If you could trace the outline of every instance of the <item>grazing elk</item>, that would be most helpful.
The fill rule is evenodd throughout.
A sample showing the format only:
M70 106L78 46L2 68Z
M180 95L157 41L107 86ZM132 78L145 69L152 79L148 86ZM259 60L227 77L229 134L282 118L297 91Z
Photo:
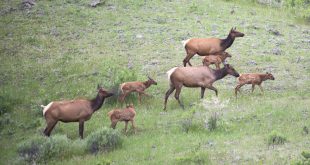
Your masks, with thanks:
M228 74L232 75L236 77L240 77L237 71L231 66L229 64L225 64L223 68L219 70L215 70L208 67L203 66L195 67L176 67L171 69L167 72L168 76L168 80L170 81L170 89L166 92L165 96L164 109L165 111L166 109L167 100L170 94L176 89L175 96L176 99L181 107L184 109L184 105L180 102L179 96L181 91L181 89L183 86L187 87L191 87L195 88L200 87L201 89L201 98L205 97L204 96L204 93L206 88L213 90L216 94L216 96L218 95L218 91L217 90L213 85L214 82L223 78Z
M222 63L224 64L225 59L228 57L232 57L229 53L225 52L222 52L222 53L214 55L210 55L203 58L202 62L204 66L208 66L212 64L215 64L216 65L216 69L220 69L220 64Z
M45 109L43 109L43 116L45 117L47 125L44 131L45 136L50 136L51 132L57 123L58 121L67 122L79 122L79 134L81 139L83 139L84 123L86 121L90 119L92 115L96 110L100 109L105 99L113 95L114 94L110 92L103 88L98 85L97 90L98 88L98 92L97 97L91 100L81 99L72 100L56 101L50 102L47 106L41 105L41 107Z
M235 88L235 95L237 98L237 94L238 90L240 93L240 89L243 85L248 84L252 84L252 92L254 91L255 85L258 85L263 93L263 89L261 85L263 81L270 79L271 80L275 80L274 76L270 73L266 72L266 74L255 73L251 73L241 74L239 78L238 79L238 84Z
M118 121L124 121L125 123L125 131L127 134L127 128L129 120L132 124L132 127L136 134L136 131L134 123L134 118L136 114L133 104L129 104L131 105L126 106L126 108L122 109L115 109L109 112L108 111L108 115L111 121L111 126L114 130Z
M123 83L120 85L120 89L121 93L119 97L119 101L122 102L124 101L126 96L132 92L137 92L139 97L139 101L141 104L141 96L144 95L149 95L144 92L144 90L145 90L151 86L152 84L157 85L157 82L148 76L148 80L144 82L137 81L135 82L127 82Z
M223 52L232 45L236 37L243 37L244 35L243 33L236 31L236 28L232 28L226 39L212 38L194 38L186 40L183 44L185 48L187 54L184 60L183 61L184 67L185 67L187 63L191 66L192 66L189 60L196 54L200 56L206 56Z

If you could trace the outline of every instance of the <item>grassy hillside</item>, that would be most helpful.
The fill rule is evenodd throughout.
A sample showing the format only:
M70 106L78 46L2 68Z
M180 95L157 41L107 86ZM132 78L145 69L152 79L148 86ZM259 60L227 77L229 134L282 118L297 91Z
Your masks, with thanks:
M127 135L123 134L124 123L118 124L117 129L122 134L123 146L115 150L94 155L88 153L72 154L68 157L47 160L48 164L149 164L287 164L294 163L303 159L301 155L302 151L310 151L310 135L305 132L305 128L310 128L310 59L309 55L310 45L310 26L299 22L293 13L280 8L269 8L253 3L208 0L202 1L159 1L111 0L93 9L86 1L72 0L37 1L31 9L23 9L19 1L0 1L0 62L0 164L18 164L22 162L17 152L18 144L35 136L40 136L45 124L40 105L55 100L81 98L91 98L95 96L98 82L109 89L116 89L119 83L129 80L146 80L148 74L158 81L158 85L149 87L146 92L153 97L146 97L140 106L136 100L136 95L128 99L136 105L136 124L138 128L137 135L131 132ZM205 99L200 100L200 89L182 88L181 98L187 109L182 110L172 95L168 101L167 112L162 111L164 94L169 87L165 72L175 66L181 66L185 53L181 41L193 37L214 37L225 38L231 28L236 26L239 31L245 33L245 37L236 39L232 47L226 50L233 56L229 61L239 73L252 72L272 72L276 80L263 82L265 93L261 94L258 87L252 95L249 86L243 86L241 96L236 100L233 94L233 89L236 85L236 78L229 76L214 84L220 95L216 99L214 92L207 89ZM104 105L85 125L84 137L103 127L107 127L111 124L106 115L109 110L122 106L111 97ZM80 143L78 135L78 123L58 123L51 136L66 135L74 143ZM282 144L276 145L268 144L275 133L287 140ZM209 117L217 115L217 127L212 132L208 127ZM194 65L201 65L201 57L196 56L191 60Z

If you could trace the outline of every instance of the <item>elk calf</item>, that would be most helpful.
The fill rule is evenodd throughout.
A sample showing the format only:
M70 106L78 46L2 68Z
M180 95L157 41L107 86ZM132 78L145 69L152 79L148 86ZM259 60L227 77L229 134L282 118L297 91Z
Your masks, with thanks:
M50 136L51 132L57 123L58 121L67 122L79 122L79 134L81 139L83 139L84 123L85 121L89 120L94 112L101 108L102 105L105 99L113 95L113 93L109 92L105 89L101 87L98 85L97 90L98 88L98 93L95 99L89 100L84 99L70 100L58 101L54 101L50 103L46 106L42 105L40 106L45 109L43 109L43 116L45 117L47 125L44 131L45 136Z
M237 94L238 90L240 93L240 89L243 85L248 84L252 84L252 93L254 90L255 85L258 85L263 93L263 89L261 85L263 81L270 79L271 80L275 80L274 76L270 73L266 72L266 74L255 73L251 73L241 74L239 78L238 79L238 84L235 88L235 95L237 98Z
M111 121L111 126L114 130L118 121L124 121L125 123L125 131L127 134L127 128L129 120L132 124L132 127L136 134L136 131L134 123L134 118L136 114L133 104L129 104L131 105L126 106L126 108L120 109L115 109L109 112L108 111L108 115Z
M119 97L119 101L122 102L124 101L126 96L132 92L137 92L139 97L139 101L141 105L141 96L144 95L148 95L143 91L145 90L152 85L152 84L157 85L157 82L148 76L148 80L144 82L138 82L140 81L132 82L127 82L123 83L120 85L120 89L121 93Z
M202 62L204 66L208 66L212 64L215 64L216 65L216 69L220 69L220 64L222 63L224 64L225 59L228 57L232 57L229 53L225 52L223 52L219 54L206 56L207 57L203 58Z

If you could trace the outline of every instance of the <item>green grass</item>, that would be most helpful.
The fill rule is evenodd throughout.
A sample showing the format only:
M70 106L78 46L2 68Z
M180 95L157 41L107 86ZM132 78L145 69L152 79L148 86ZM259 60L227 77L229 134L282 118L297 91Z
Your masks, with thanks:
M37 1L35 6L30 10L21 10L19 1L0 1L0 62L0 164L18 164L17 144L35 136L40 136L46 124L39 105L55 100L81 98L91 98L95 96L98 82L109 89L118 85L123 78L145 81L149 75L158 81L158 85L149 87L146 92L153 97L146 97L140 106L136 100L136 95L128 99L135 104L137 114L136 118L137 134L130 132L127 136L122 132L123 143L122 147L107 153L74 155L58 160L50 160L47 164L189 164L289 164L302 159L301 153L308 150L310 136L303 133L303 127L310 127L310 85L309 50L310 26L298 21L293 13L280 8L267 8L261 5L230 1L199 0L191 1L137 1L131 0L121 1L109 0L103 5L91 9L86 1L74 0ZM276 80L263 82L264 94L257 87L252 94L248 85L241 88L242 92L236 101L233 92L237 80L230 75L213 85L219 90L219 104L214 97L214 92L207 89L205 99L200 100L200 89L182 88L181 99L185 105L185 111L181 109L172 95L168 99L167 112L162 111L164 94L169 87L165 72L175 66L181 66L185 53L181 41L193 37L226 37L230 28L236 26L239 31L246 33L245 37L236 39L232 47L227 50L233 56L229 61L239 73L252 72L271 72ZM105 104L85 125L84 138L104 126L111 125L106 112L121 105L110 98ZM58 123L51 135L65 135L74 142L78 139L78 123ZM269 135L274 131L285 137L287 142L280 145L268 146ZM190 110L195 110L188 132L183 130L182 122ZM216 129L211 131L205 126L207 121L215 111L218 117ZM194 65L201 65L201 58L196 56L191 60ZM277 30L282 34L276 37L268 30ZM121 132L125 123L118 123L117 128ZM280 49L281 55L272 54L275 48ZM235 13L229 14L233 8ZM257 65L251 64L253 60Z

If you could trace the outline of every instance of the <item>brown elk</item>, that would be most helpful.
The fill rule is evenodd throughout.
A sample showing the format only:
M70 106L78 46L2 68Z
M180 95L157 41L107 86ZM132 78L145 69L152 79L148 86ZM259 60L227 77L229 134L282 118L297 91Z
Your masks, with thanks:
M256 85L258 85L263 93L263 89L261 85L263 81L270 79L271 80L275 80L274 76L270 73L266 72L266 74L255 73L251 73L241 74L239 78L238 79L238 84L235 88L235 95L237 98L237 94L238 90L240 93L240 89L243 85L248 84L252 84L252 94Z
M113 95L114 94L110 92L103 88L98 85L97 90L98 88L98 93L96 97L97 98L92 99L92 100L80 99L72 100L56 101L50 102L47 106L41 105L41 107L45 109L43 109L43 116L45 117L47 125L44 131L45 136L50 136L51 132L59 120L60 121L67 123L68 122L79 122L79 134L81 139L83 139L84 123L86 121L90 119L92 115L96 110L100 109L105 99Z
M228 57L232 57L229 53L225 52L222 52L222 53L214 55L210 55L203 58L202 62L204 66L208 66L212 64L215 64L216 65L216 69L220 69L220 64L222 63L224 64L225 59Z
M218 93L217 89L213 86L214 82L223 78L228 74L232 75L236 77L240 77L237 71L231 66L229 64L225 64L223 68L218 70L215 70L208 67L203 66L193 67L176 67L171 69L167 72L169 81L170 81L170 89L166 92L165 96L164 109L165 111L166 109L167 100L170 94L176 89L175 96L175 98L178 102L180 106L184 109L184 105L180 102L179 96L181 91L181 89L183 86L187 87L191 87L195 88L200 87L201 89L201 98L205 97L204 96L205 89L207 88L211 90L215 91L217 97Z
M111 126L114 130L118 121L124 121L125 123L125 132L127 132L127 128L129 120L132 124L132 127L136 133L136 131L134 123L134 118L136 114L133 104L129 104L131 105L126 106L126 108L122 109L115 109L109 112L108 111L108 115L111 121Z
M137 92L139 97L139 101L141 104L141 96L144 95L149 95L144 92L144 91L152 85L152 84L157 85L157 82L148 76L148 80L144 82L137 81L135 82L127 82L123 83L120 85L120 89L121 93L119 97L119 101L122 102L124 101L126 96L132 92Z
M206 56L223 52L232 45L236 37L243 37L244 35L243 33L236 31L236 28L232 28L226 39L212 38L194 38L186 40L183 45L184 45L187 54L183 61L184 67L185 67L187 63L191 66L190 60L196 53L200 56Z

